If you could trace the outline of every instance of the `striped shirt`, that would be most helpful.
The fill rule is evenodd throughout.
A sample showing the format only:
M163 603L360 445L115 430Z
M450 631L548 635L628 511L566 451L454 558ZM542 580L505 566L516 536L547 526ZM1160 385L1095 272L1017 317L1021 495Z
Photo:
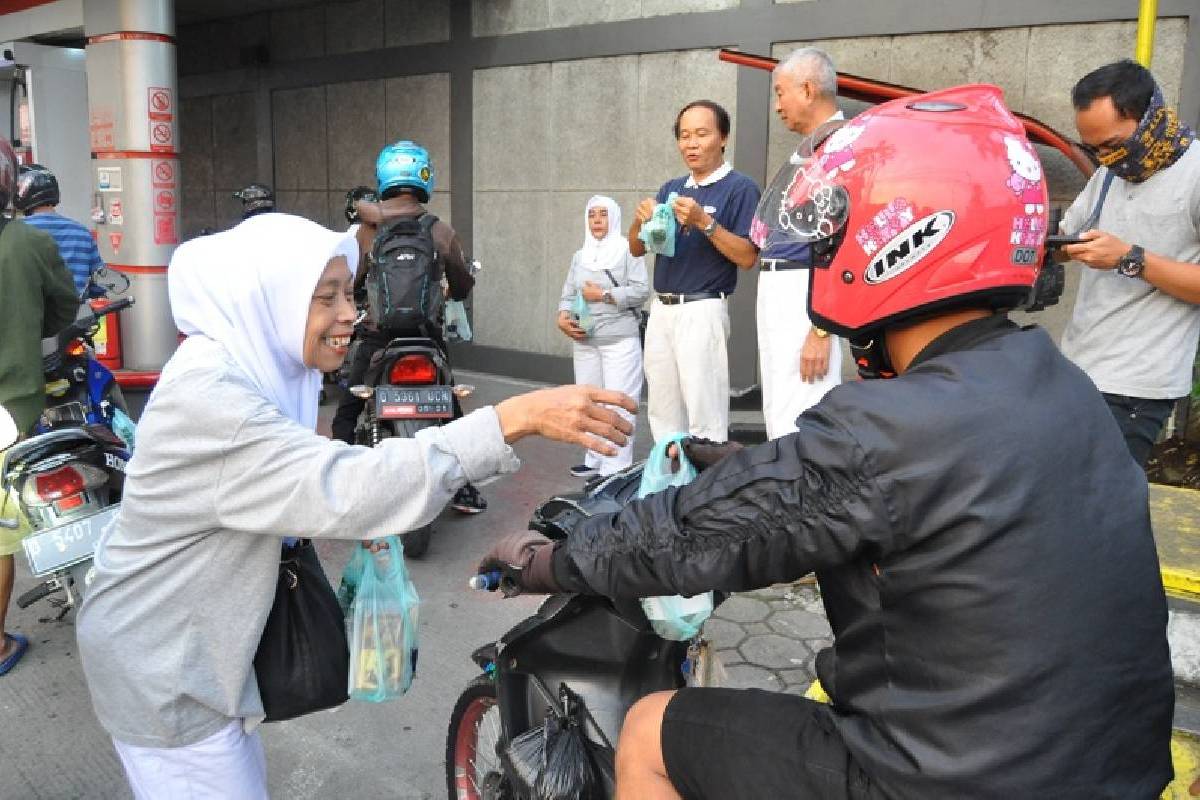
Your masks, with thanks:
M53 212L40 212L24 218L25 223L41 229L51 235L59 247L60 255L72 274L77 292L82 296L90 280L92 273L105 267L91 233L82 225L70 219Z

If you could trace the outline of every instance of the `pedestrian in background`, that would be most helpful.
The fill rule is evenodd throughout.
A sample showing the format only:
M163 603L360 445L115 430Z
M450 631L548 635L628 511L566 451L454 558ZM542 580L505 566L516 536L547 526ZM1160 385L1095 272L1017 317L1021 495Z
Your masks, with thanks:
M807 311L810 275L814 265L811 245L797 242L766 242L764 237L757 243L761 248L756 313L764 419L769 440L796 431L798 415L816 403L841 380L841 348L838 339L810 322ZM831 57L817 48L803 48L792 52L773 71L776 112L789 130L803 137L782 172L792 173L809 159L819 137L844 117L836 104L837 76Z
M91 232L80 223L57 213L57 207L61 201L60 188L56 177L52 171L39 164L21 165L13 205L24 214L24 222L48 233L56 242L62 259L72 274L78 297L104 297L104 288L93 284L93 275L105 267Z
M688 103L677 115L673 131L688 174L665 182L655 197L642 200L628 234L629 249L634 256L644 256L647 250L639 235L643 224L650 220L656 205L665 203L672 192L677 195L672 208L681 228L676 237L673 256L655 256L654 287L644 353L646 379L648 383L648 420L655 440L680 431L719 442L727 439L729 419L728 314L727 299L736 289L737 269L752 269L757 263L758 250L747 236L761 192L751 178L733 170L724 155L731 128L729 113L710 99Z
M630 254L628 242L622 234L620 208L612 198L597 195L590 198L585 206L583 246L574 254L562 291L557 320L558 329L573 340L574 377L577 384L601 386L639 399L643 383L643 363L640 336L640 310L650 294L644 258ZM608 476L632 464L633 435L615 456L604 456L588 450L582 463L571 468L571 474L577 477ZM578 293L587 304L594 324L590 333L584 331L571 313ZM630 424L635 424L633 415L625 414Z
M1103 394L1135 460L1144 465L1176 399L1190 394L1200 328L1200 155L1194 133L1164 101L1162 93L1149 69L1126 59L1100 68L1083 77L1071 92L1081 141L1097 155L1101 165L1064 215L1061 226L1063 233L1079 234L1087 241L1064 248L1065 257L1085 264L1072 316L1062 340L1062 351L1085 371ZM1019 151L1009 153L1014 174L1009 187L1014 193L1030 182L1030 163L1037 165L1033 155Z

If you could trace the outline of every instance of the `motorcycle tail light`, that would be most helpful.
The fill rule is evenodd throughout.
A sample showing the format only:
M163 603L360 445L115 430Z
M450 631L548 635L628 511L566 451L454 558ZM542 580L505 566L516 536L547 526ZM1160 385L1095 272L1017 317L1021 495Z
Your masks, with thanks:
M74 357L78 357L84 355L85 351L85 347L82 341L77 339L73 341L67 346L66 351L67 355Z
M27 505L38 506L54 503L65 510L76 507L84 502L83 493L88 490L102 486L107 482L107 476L104 471L88 464L77 463L34 475L24 483L21 500Z
M432 359L428 356L420 354L409 354L397 359L392 365L389 372L389 382L394 385L416 385L435 384L437 377L437 368Z

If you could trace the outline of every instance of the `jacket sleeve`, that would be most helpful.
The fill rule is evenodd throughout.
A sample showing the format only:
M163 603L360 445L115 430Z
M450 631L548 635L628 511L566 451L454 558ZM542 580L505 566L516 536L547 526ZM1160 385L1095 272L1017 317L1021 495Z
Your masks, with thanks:
M42 248L38 255L42 269L43 305L43 324L42 337L49 337L56 334L74 321L79 310L80 302L75 289L74 279L59 254L57 246L52 240L48 240L49 248Z
M648 278L644 257L636 257L627 252L625 266L626 283L609 290L617 307L622 310L637 309L644 305L650 294Z
M865 556L880 559L891 550L896 515L857 440L833 420L811 412L803 417L798 432L731 455L687 486L669 489L633 502L618 514L594 517L584 521L554 553L555 576L566 591L629 598L674 594L689 596L708 590L742 591L796 579L812 571L837 566Z
M576 270L578 259L578 252L572 258L571 264L564 282L558 306L558 311L571 311L573 307L574 299L578 289L575 282Z
M445 225L448 241L443 249L445 272L451 299L459 301L465 300L470 294L476 282L467 265L461 242L456 234ZM445 226L439 220L438 227Z

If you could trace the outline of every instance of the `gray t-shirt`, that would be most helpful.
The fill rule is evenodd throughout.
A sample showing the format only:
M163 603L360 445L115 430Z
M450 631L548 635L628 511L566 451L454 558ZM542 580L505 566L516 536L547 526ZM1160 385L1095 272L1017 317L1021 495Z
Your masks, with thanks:
M219 344L194 338L187 340L165 369L139 424L137 449L129 465L121 510L102 538L95 559L96 577L78 617L78 640L85 674L98 720L116 740L135 745L166 748L197 743L239 717L252 729L264 714L252 663L274 597L283 536L362 539L406 532L434 519L462 484L518 469L519 461L503 440L494 409L486 407L444 426L420 431L414 439L385 439L378 448L353 447L324 438L283 416L254 386Z
M1074 264L1082 273L1073 315L1062 339L1062 352L1084 370L1102 392L1149 399L1173 399L1189 394L1192 384L1192 370L1200 334L1200 307L1174 298L1144 280ZM1166 258L1200 265L1200 146L1194 143L1177 162L1139 185L1114 178L1096 227ZM1107 170L1100 167L1065 214L1062 229L1075 234L1092 213Z

